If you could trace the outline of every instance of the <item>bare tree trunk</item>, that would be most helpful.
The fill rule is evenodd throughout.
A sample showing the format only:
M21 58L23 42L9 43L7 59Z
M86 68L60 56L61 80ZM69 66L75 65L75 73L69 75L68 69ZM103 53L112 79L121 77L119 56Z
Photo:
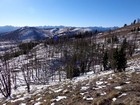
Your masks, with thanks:
M4 96L5 97L7 98L10 97L11 93L11 70L9 66L9 63L4 57L2 63L0 70L1 68L0 73L0 90L1 92Z

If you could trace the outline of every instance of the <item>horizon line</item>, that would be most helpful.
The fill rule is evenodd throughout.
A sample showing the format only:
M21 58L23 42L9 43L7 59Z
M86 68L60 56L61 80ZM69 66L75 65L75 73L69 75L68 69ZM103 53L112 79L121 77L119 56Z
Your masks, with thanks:
M105 28L118 27L123 27L121 26L73 26L59 25L22 25L18 26L14 25L0 25L0 27L7 27L5 26L14 27L74 27L81 28L94 27L100 27Z

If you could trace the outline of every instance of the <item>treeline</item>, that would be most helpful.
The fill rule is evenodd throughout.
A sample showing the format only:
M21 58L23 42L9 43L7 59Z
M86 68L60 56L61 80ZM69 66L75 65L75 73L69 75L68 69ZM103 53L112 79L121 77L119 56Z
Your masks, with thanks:
M140 27L136 27L132 29L131 32L139 32L140 31Z
M140 18L136 19L132 22L131 21L131 25L134 25L140 23L140 19L138 19ZM129 26L126 24L124 24L124 27Z
M27 43L22 43L18 45L19 49L21 50L23 54L27 54L32 48L39 44L39 42L31 42Z
M129 47L130 47L126 41L126 39L124 39L123 43L116 48L112 47L113 48L108 48L103 44L98 44L96 43L96 39L84 39L82 38L72 43L71 44L66 50L65 48L65 52L64 56L67 60L65 61L66 65L64 66L66 66L65 71L66 69L67 78L73 79L72 78L83 74L92 70L95 73L102 71L111 70L111 69L115 71L116 72L120 72L125 71L125 69L127 66L127 58L129 54L128 51L127 53ZM97 69L93 67L97 65L100 65L100 70L97 70ZM70 52L68 49L69 47L71 50Z
M29 42L27 43L20 43L17 47L20 49L15 49L11 48L7 51L5 51L3 55L0 56L0 60L1 59L9 60L15 57L18 57L19 55L26 54L34 47L38 44L40 43L36 42Z
M94 30L96 31L90 32L88 31L80 33L75 34L67 35L58 36L56 35L50 38L48 38L45 40L45 44L48 45L52 45L56 44L54 45L61 43L66 43L64 42L75 40L81 38L88 38L89 36L89 38L98 34L100 31Z
M123 43L119 46L116 48L107 49L104 51L103 60L103 64L104 70L107 70L111 68L113 70L115 71L113 72L120 72L125 71L125 69L127 66L127 56L128 58L127 54L128 56L127 50L129 46L128 45L126 41L126 39L124 39Z

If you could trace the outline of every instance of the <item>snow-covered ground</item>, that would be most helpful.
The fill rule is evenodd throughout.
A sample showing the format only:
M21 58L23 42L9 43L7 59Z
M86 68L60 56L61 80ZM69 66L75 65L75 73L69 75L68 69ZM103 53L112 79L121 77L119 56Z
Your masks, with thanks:
M9 62L9 64L10 68L16 71L12 73L12 76L16 75L16 82L17 88L15 91L14 86L14 81L12 81L12 92L11 97L9 100L13 102L15 102L19 100L25 100L26 98L30 98L31 96L39 93L51 86L61 85L63 86L67 84L71 84L75 85L81 82L88 80L92 80L96 78L100 77L113 73L113 71L109 70L111 71L97 72L95 75L94 71L92 71L85 73L85 74L78 77L73 78L72 80L66 79L66 74L67 73L63 72L54 71L53 76L51 75L50 71L52 68L50 69L53 63L52 61L54 60L54 61L60 58L61 57L61 53L57 53L53 51L55 49L50 46L45 47L43 44L40 44L35 47L32 50L36 56L32 55L21 55L18 57L13 58L7 62ZM36 59L37 59L41 62L45 62L45 69L46 67L48 71L45 75L45 73L42 68L38 69L43 73L39 75L41 76L39 79L47 74L48 78L47 83L43 84L45 85L39 84L39 81L37 81L37 84L32 84L32 82L36 82L32 80L34 78L29 78L31 79L31 87L30 85L31 90L30 94L28 93L27 92L27 88L23 75L22 71L21 73L21 68L25 65L32 62L32 61ZM135 71L139 71L140 69L140 60L139 58L137 59L132 59L128 61L128 68L125 70L129 71L130 70ZM104 82L106 81L98 80L95 85L97 86L91 89L98 90L103 88L107 86L102 84L106 83ZM52 105L54 104L54 101L60 101L61 99L65 99L68 97L64 96L58 96L52 100ZM55 93L59 93L58 92L64 91L62 86L62 88L54 88L50 89ZM88 101L93 100L93 97L88 97L84 96L87 93L83 92L82 92L83 98L83 99ZM87 82L86 86L82 86L81 89L81 91L86 91L86 90L90 89L90 87ZM95 65L94 67L97 71L100 70L100 65ZM120 90L123 88L121 86L117 86L113 89ZM100 95L106 95L106 92L101 92ZM2 101L3 96L0 92L0 98ZM112 80L113 79L111 75L108 79L108 80ZM42 103L38 102L35 104L38 105ZM126 95L127 94L123 93L122 96ZM114 98L111 100L115 101L116 99ZM33 69L32 67L31 69L35 71L34 67ZM61 82L60 79L60 73L61 75ZM129 84L129 81L126 82ZM35 75L35 73L32 74ZM109 82L108 85L110 85ZM40 100L39 98L38 101ZM24 105L24 103L22 104Z
M0 53L2 56L2 54L6 52L4 51L10 50L8 49L14 48L13 51L19 50L17 49L16 48L17 44L15 42L11 41L0 41Z

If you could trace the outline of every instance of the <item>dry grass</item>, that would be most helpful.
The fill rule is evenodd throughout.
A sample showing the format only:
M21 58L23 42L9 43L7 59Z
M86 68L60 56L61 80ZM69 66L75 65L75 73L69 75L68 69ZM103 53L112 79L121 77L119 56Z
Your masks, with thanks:
M52 86L49 88L37 94L31 96L31 98L28 98L24 100L19 100L15 102L11 102L9 101L0 103L0 105L4 104L2 103L8 103L5 105L18 105L22 103L26 103L28 105L33 105L37 102L41 102L41 105L49 105L53 102L57 105L140 105L140 73L133 73L121 72L123 73L109 74L111 75L102 76L102 77L91 80L87 80L76 84L65 84L63 87L62 85ZM58 96L65 96L68 98L64 99L63 99L57 102L56 101L52 101L52 99L54 99ZM57 93L52 91L51 88L53 89L56 88L63 88L63 90ZM106 87L99 88L99 90L97 84L96 86L96 81L101 81L104 83L98 86L104 86ZM85 86L90 87L86 90L82 91L80 87ZM94 99L89 101L83 98L84 97L91 97ZM115 89L116 86L120 86L123 88L121 89ZM104 92L107 94L102 95L100 94ZM111 100L116 97L116 101ZM124 93L127 95L122 95ZM84 93L83 95L80 93ZM94 89L94 88L98 88L97 89ZM41 98L40 99L40 100L37 99ZM52 93L49 92L51 91Z

